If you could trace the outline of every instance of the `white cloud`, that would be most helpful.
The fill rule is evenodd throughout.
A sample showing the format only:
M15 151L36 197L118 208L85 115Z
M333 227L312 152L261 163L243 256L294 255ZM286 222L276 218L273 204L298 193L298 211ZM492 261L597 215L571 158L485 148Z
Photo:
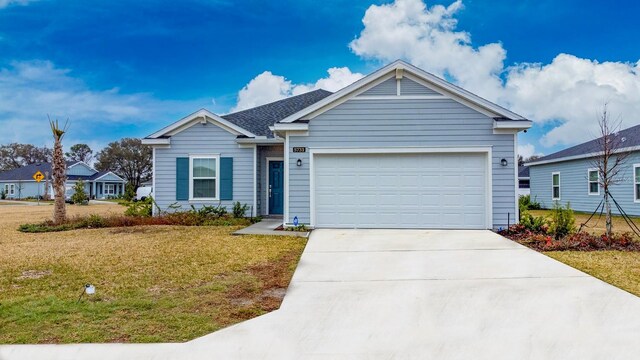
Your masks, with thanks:
M117 131L120 126L133 126L143 123L155 123L166 119L167 114L183 114L195 107L196 102L186 102L164 101L156 99L150 94L143 93L123 94L116 88L101 90L90 89L83 81L73 76L71 70L59 68L49 61L25 61L12 63L9 67L0 68L0 125L2 129L0 133L0 143L14 142L30 142L36 144L43 144L49 142L50 137L46 115L63 120L70 119L70 137L109 138L115 140L121 136Z
M231 109L231 112L239 111L282 99L290 96L297 95L310 91L318 89L322 89L334 92L354 82L363 77L361 73L352 73L349 68L344 67L340 68L335 67L327 70L329 76L318 80L314 83L308 84L295 84L288 80L283 76L275 75L268 71L263 72L250 81L244 88L239 91L237 105Z
M437 75L452 80L459 85L477 94L507 107L541 124L551 122L560 124L542 137L541 144L545 146L570 145L590 139L596 132L597 113L606 101L610 104L610 110L623 116L625 128L640 123L640 84L640 63L612 62L599 62L561 53L549 64L525 63L510 67L504 67L506 51L499 42L473 47L469 33L457 30L455 14L463 8L462 1L456 1L448 6L437 5L429 7L420 0L397 0L390 4L370 6L363 17L364 30L349 44L352 51L363 58L386 63L401 58Z
M471 34L461 31L456 31L457 21L453 16L464 7L459 0L448 6L437 5L429 7L420 0L397 0L393 3L378 6L374 5L368 8L363 19L364 28L358 37L350 43L350 47L355 54L367 59L379 60L386 63L401 58L440 77L446 77L469 90L488 98L495 98L500 94L501 82L499 76L503 69L503 62L507 54L500 43L493 43L474 48L471 44Z
M640 123L640 118L634 116L640 113L640 63L604 62L579 58L572 55L560 54L549 64L523 64L509 69L502 102L515 111L537 122L542 123L553 120L560 120L562 124L554 128L541 138L541 143L546 146L561 144L565 145L593 138L597 131L597 117L605 102L609 102L609 108L615 114L620 114L623 118L625 127Z
M0 0L0 9L6 8L7 7L11 5L27 5L28 3L37 1L39 0Z
M535 151L535 146L531 144L521 144L523 145L518 145L518 149L517 150L519 155L526 159L532 156L533 155L538 155L540 154Z

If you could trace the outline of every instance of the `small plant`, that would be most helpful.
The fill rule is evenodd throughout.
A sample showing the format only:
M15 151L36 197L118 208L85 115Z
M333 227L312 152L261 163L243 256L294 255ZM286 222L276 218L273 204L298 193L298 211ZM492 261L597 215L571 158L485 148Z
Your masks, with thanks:
M223 216L227 214L227 208L219 204L218 206L210 205L211 206L204 205L200 208L196 210L195 206L191 205L191 211L195 213L200 217L209 218L209 217L218 218Z
M299 224L299 225L291 227L285 227L286 232L287 231L305 232L309 231L308 230L305 224Z
M6 198L6 192L4 190L4 189L0 191L0 199L5 200Z
M76 204L80 204L84 205L88 204L88 197L85 191L85 184L83 180L78 180L73 187L73 191L74 191L73 195L71 197L71 201Z
M133 200L134 199L136 195L136 191L132 183L127 183L125 187L125 191L123 196L121 197L125 200L128 201L128 202Z
M141 201L136 202L132 202L128 204L125 213L126 216L143 217L148 217L152 216L153 199L152 197L148 197Z
M523 226L525 230L535 233L546 233L548 229L548 223L546 219L542 216L535 217L528 212L529 211L525 211L520 214L520 224Z
M536 201L537 197L532 200L530 195L524 195L519 197L519 206L521 213L525 210L539 210L542 208L541 207L540 203Z
M575 217L573 211L570 207L569 203L564 207L557 202L555 202L553 208L551 212L551 219L549 229L549 233L553 235L556 240L560 239L576 231L575 222Z
M243 205L238 201L234 203L232 211L234 218L241 218L245 217L246 211L248 210L249 206L246 204Z

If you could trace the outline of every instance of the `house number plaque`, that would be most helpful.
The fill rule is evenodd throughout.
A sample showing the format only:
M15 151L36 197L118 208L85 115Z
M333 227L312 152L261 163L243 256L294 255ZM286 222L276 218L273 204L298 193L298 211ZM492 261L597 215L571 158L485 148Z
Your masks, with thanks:
M306 151L306 147L293 147L293 153L305 153Z

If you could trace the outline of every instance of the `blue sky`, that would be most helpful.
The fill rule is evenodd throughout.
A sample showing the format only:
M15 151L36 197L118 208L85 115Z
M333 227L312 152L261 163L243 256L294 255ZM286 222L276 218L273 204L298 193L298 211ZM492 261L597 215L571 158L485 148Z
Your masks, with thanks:
M0 0L0 98L0 123L5 131L0 132L0 142L31 142L41 145L50 143L46 129L46 114L71 121L68 142L85 142L97 147L122 137L141 137L203 106L221 114L238 106L239 91L267 70L264 78L281 86L272 99L267 85L257 90L249 86L244 95L257 103L264 99L273 100L307 88L318 87L318 79L327 78L329 68L347 68L351 74L366 74L398 56L522 113L536 122L533 129L520 137L520 144L531 146L522 151L548 153L588 138L588 132L575 129L592 128L598 106L608 100L622 116L626 127L640 122L637 116L640 84L638 73L640 26L637 21L640 5L636 2L616 2L616 6L584 1L524 1L520 2L468 0L456 5L450 1L422 3L418 0L378 1L122 1L54 1ZM405 47L389 51L382 38L392 27L415 26L428 35L433 28L447 34L467 34L471 40L442 45L436 38L426 42L421 36L406 42ZM456 59L469 55L468 68L478 67L481 76L464 76L463 65L432 65L453 62L444 55L450 49L462 50ZM576 85L558 94L558 81ZM488 54L473 53L487 44L494 44ZM495 74L502 84L482 86ZM529 95L532 89L552 98L535 98ZM366 11L371 7L389 12L382 16ZM386 24L384 19L398 15L398 23ZM411 54L411 49L423 46L431 50ZM364 14L369 14L369 25L363 25ZM617 79L612 86L602 79ZM552 100L562 98L562 103L549 104ZM517 64L526 64L525 68L512 68ZM445 5L440 11L432 6Z

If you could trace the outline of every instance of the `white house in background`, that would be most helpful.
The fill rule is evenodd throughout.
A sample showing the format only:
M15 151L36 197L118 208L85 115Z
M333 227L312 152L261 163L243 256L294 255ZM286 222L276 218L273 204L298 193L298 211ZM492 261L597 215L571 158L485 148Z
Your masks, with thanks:
M146 137L142 143L153 146L155 200L161 209L220 204L229 208L236 201L250 205L252 215L277 215L285 225L305 224L317 228L427 228L486 229L502 227L517 221L518 175L516 153L518 132L532 126L529 120L403 61L395 61L335 93L318 90L239 112L221 116L202 109Z
M78 180L83 180L85 183L85 190L91 199L103 199L117 196L123 194L126 181L111 171L105 171L101 172L94 169L89 165L83 162L67 162L67 180L65 186L67 193L71 193L73 187ZM44 180L39 183L34 180L33 175L39 171L46 175L51 175L51 163L38 163L15 169L0 172L0 191L4 191L6 198L13 199L36 198L44 194L45 181ZM49 194L54 194L50 188Z

